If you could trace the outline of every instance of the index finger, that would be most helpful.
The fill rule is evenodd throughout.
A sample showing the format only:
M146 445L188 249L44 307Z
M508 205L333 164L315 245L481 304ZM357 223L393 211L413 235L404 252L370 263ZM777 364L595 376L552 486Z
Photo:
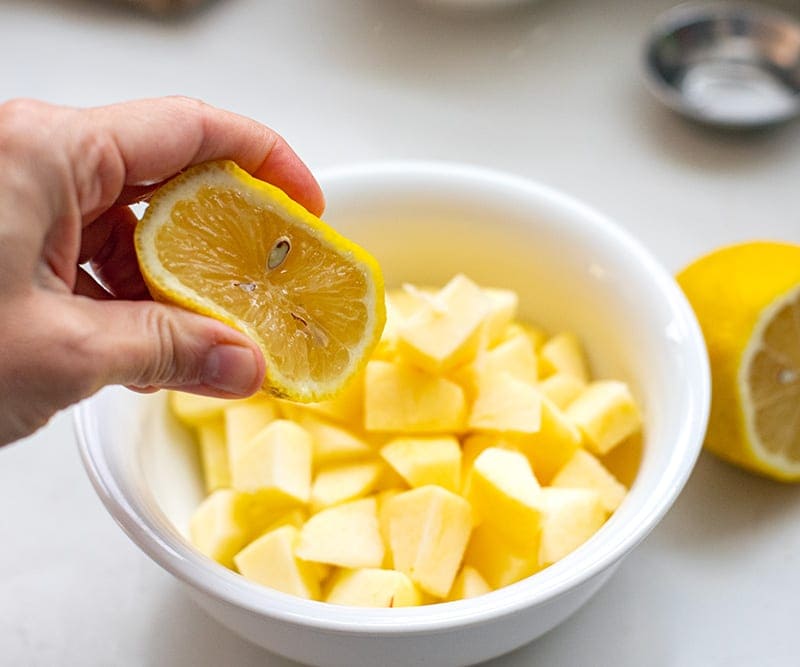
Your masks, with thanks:
M256 121L234 113L216 108L197 100L181 96L128 102L86 110L92 132L107 132L124 166L123 181L111 187L113 199L101 203L97 208L108 208L125 186L141 186L160 182L192 165L215 159L231 159L251 174L280 188L314 214L319 215L324 208L324 198L319 186L308 168L280 135Z

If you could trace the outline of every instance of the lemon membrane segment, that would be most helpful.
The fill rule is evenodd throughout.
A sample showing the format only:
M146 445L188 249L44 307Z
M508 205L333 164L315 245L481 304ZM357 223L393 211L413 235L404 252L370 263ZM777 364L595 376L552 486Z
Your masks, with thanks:
M742 357L739 381L742 394L746 427L753 447L761 449L759 454L775 465L787 470L800 472L800 286L776 299L765 309L755 327L749 344Z

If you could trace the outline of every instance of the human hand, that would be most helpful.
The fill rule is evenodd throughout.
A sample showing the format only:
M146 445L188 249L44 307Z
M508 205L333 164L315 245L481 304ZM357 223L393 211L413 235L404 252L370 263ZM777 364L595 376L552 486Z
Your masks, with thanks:
M260 387L265 369L261 351L247 336L217 321L150 300L136 261L132 238L136 220L128 205L146 198L156 185L191 165L214 159L230 158L250 173L281 188L316 215L324 208L323 196L313 176L280 136L256 122L186 98L163 98L83 110L54 106L36 101L13 101L0 105L0 446L33 432L59 410L86 397L108 384L121 384L144 391L170 387L224 398L250 395ZM102 286L79 266L89 261Z

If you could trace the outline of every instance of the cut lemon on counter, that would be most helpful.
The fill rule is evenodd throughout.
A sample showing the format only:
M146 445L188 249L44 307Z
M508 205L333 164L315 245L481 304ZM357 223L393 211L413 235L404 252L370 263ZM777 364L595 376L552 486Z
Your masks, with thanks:
M254 178L230 161L217 161L193 167L162 186L153 196L134 236L141 272L153 297L223 321L254 338L264 353L267 369L263 388L274 395L307 402L331 397L362 368L379 339L385 320L384 291L381 271L375 259L354 243L349 241L275 187Z
M705 446L720 457L744 468L784 481L800 481L800 245L772 242L750 242L719 249L699 259L679 273L677 279L693 307L703 331L709 354L712 373L712 405Z

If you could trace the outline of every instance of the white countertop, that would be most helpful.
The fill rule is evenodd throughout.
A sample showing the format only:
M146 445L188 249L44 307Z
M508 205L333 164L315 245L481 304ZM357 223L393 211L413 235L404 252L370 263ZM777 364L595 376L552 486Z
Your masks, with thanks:
M25 95L80 106L181 92L255 117L281 131L314 170L345 162L405 158L458 160L498 168L539 180L579 197L627 227L672 271L714 246L754 237L800 240L800 123L746 135L716 132L688 124L660 107L643 89L639 72L640 42L654 16L673 3L662 0L551 0L517 10L471 15L430 11L409 0L284 0L222 0L186 20L163 22L91 0L5 0L0 8L0 99ZM607 586L575 616L541 639L491 664L499 667L530 665L766 666L798 664L797 622L800 611L800 488L773 483L742 473L704 454L677 504L646 541L625 560ZM0 450L0 663L6 665L141 666L290 665L238 638L195 607L181 587L130 542L103 509L81 468L69 414L62 414L29 440ZM797 0L777 3L800 14Z

